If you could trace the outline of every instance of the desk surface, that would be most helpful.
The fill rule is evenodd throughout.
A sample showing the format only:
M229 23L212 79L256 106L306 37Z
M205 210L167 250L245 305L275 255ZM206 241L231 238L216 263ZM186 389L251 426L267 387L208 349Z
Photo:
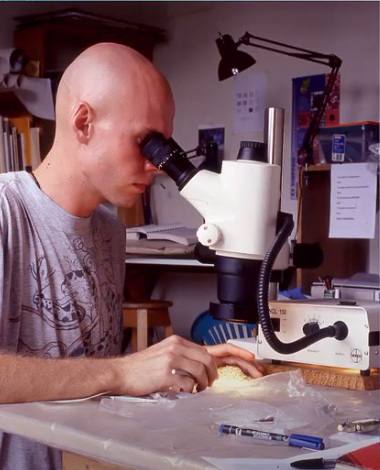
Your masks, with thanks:
M222 458L253 458L248 468L255 470L274 468L290 469L287 459L311 454L303 450L250 439L237 436L221 436L215 429L215 422L226 417L226 408L234 416L250 413L246 398L228 398L229 405L225 406L220 399L212 396L215 392L211 389L211 399L215 406L211 412L209 404L210 395L200 394L193 397L166 403L166 409L157 410L153 407L158 405L117 402L108 398L106 402L112 406L120 406L118 413L105 411L101 408L99 399L69 404L33 403L6 405L0 405L0 429L10 433L19 434L61 449L119 465L145 470L169 470L179 467L183 470L215 470L214 466L201 457ZM369 392L358 392L335 389L323 389L319 387L323 396L331 402L340 405L339 413L340 419L353 419L364 418L371 409L372 417L378 416L379 391ZM197 412L177 413L173 406L179 404L184 408L193 407ZM270 465L257 464L262 459L272 459ZM339 447L338 455L342 450L346 451L346 447ZM304 420L305 410L299 411ZM345 445L342 441L334 447ZM161 416L165 416L164 423Z

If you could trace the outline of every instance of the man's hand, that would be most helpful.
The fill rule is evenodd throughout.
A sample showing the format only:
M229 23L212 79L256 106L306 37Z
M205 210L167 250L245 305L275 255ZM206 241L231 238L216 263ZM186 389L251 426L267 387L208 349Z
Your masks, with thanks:
M239 367L243 372L252 377L257 378L262 377L264 370L261 366L256 363L254 354L245 349L229 343L225 343L212 346L204 346L212 356L217 367L228 365L234 365Z
M218 376L217 367L225 365L235 365L239 367L247 374L253 377L262 377L263 368L254 362L255 355L240 347L230 344L223 344L204 347L174 335L140 352L118 359L122 374L120 388L114 392L134 396L144 395L160 391L179 390L191 392L196 384L197 390L201 391L212 385ZM187 375L176 374L175 371L184 371Z
M218 376L217 367L212 355L203 347L178 336L173 335L144 350L125 357L116 359L121 366L122 375L120 389L115 393L126 394L133 396L145 395L155 392L173 390L182 390L191 393L195 384L200 392L212 384ZM182 371L189 375L183 375L172 373L176 371Z

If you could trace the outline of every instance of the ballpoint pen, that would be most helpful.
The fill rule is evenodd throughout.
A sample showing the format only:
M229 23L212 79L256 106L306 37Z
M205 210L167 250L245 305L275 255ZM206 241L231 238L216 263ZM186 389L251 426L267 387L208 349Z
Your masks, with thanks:
M219 429L221 433L228 434L233 434L241 436L246 436L261 440L266 440L279 442L283 442L290 446L301 448L306 448L316 450L323 450L324 448L323 438L299 434L286 435L251 429L243 428L236 426L221 424Z

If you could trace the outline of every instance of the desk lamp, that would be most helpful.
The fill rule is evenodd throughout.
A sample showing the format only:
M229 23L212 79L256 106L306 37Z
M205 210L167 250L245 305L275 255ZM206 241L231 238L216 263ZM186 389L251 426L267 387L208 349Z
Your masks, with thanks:
M216 40L217 46L221 56L218 72L219 81L221 81L238 74L256 63L255 59L251 57L248 53L238 50L239 46L244 45L251 46L267 50L281 54L329 66L331 70L328 81L316 112L314 114L304 137L302 146L299 150L298 155L298 163L303 166L314 163L313 156L313 143L316 136L332 90L342 62L340 58L333 54L324 54L298 47L252 35L247 31L236 43L229 34L220 35ZM279 47L273 47L251 41L253 40Z

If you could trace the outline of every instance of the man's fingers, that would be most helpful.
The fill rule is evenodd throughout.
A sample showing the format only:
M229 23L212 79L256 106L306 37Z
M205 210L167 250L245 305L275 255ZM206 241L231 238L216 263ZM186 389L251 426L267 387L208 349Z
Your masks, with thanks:
M196 380L202 390L206 388L212 384L218 376L217 367L211 354L202 346L196 345L193 343L182 338L176 337L169 337L167 340L167 351L171 352L175 357L175 362L170 365L171 368L181 369L192 375ZM171 342L168 341L173 338Z
M204 390L209 386L211 386L214 381L217 377L217 368L215 363L210 355L210 361L207 357L207 362L210 362L206 367L205 362L201 362L197 356L198 355L190 355L194 357L195 356L195 361L193 358L189 358L189 354L187 351L180 348L177 350L179 353L171 364L175 364L175 369L179 369L186 372L191 376L198 385L198 391Z
M230 365L237 366L245 373L250 376L254 378L259 378L263 376L264 369L256 363L248 362L242 359L236 357L228 356L223 359L223 364L221 365Z
M213 383L218 376L217 367L211 354L202 346L193 343L176 335L173 335L158 343L152 346L146 350L149 355L153 354L157 357L159 356L164 366L165 382L171 379L170 374L173 369L183 370L192 376L198 385L198 390L204 390Z
M218 367L226 364L239 366L244 372L253 377L257 378L262 376L264 372L264 368L256 363L254 354L247 350L238 346L229 343L225 343L207 347L207 349L213 356Z
M208 352L214 356L219 357L223 357L228 355L232 356L239 357L247 361L252 361L255 359L255 355L251 352L246 349L240 347L230 343L224 343L216 345L209 346L205 346Z
M186 376L184 376L174 375L172 379L171 378L171 383L168 387L169 392L170 391L178 391L176 392L183 391L188 393L192 393L192 392L196 383L195 382L193 378Z

